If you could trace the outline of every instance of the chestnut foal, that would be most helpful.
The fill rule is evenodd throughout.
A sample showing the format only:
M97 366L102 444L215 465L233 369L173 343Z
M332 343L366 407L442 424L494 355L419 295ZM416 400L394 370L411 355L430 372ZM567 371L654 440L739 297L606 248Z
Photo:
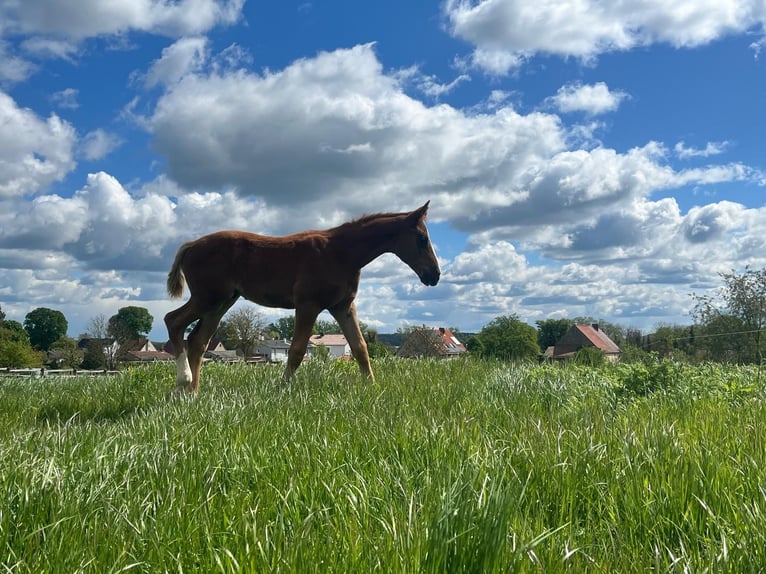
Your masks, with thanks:
M411 212L368 215L328 230L303 232L281 237L264 236L241 231L219 231L183 244L178 251L168 276L167 289L172 298L182 297L185 282L192 296L185 304L164 317L177 362L177 384L171 395L194 394L198 391L203 354L222 317L240 296L264 306L295 309L295 328L283 380L288 381L299 366L305 354L313 326L319 313L326 308L338 322L364 375L373 379L366 343L360 331L354 302L357 292L362 268L383 253L394 253L415 272L425 285L436 286L441 275L425 223L429 202ZM186 329L193 321L197 321L185 345L184 334Z

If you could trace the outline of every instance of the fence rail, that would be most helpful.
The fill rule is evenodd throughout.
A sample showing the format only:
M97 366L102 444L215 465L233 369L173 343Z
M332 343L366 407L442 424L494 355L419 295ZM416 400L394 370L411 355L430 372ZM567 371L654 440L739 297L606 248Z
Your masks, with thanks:
M4 368L0 368L0 376L30 377L65 376L103 376L116 375L120 371L110 370L93 370L67 369L24 368L22 369Z

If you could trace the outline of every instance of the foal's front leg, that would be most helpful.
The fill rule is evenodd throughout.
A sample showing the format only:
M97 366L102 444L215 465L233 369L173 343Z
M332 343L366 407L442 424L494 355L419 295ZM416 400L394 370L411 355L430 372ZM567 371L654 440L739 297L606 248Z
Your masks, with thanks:
M352 353L358 364L361 372L371 380L374 380L374 375L371 368L367 346L366 342L361 332L359 325L354 302L351 302L349 306L340 308L330 309L331 313L338 323L351 347Z

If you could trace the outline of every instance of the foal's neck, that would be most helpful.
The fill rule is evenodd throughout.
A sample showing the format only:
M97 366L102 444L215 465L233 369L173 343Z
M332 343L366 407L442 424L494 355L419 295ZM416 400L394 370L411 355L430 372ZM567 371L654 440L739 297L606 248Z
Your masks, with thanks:
M367 216L345 224L333 230L333 236L341 242L344 250L350 253L354 265L360 269L384 253L391 252L396 238L401 231L406 214L397 214L382 214Z

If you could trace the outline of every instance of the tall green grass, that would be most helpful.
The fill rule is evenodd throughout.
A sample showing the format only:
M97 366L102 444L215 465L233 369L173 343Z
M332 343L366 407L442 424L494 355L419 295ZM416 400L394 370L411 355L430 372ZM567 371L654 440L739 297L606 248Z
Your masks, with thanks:
M600 572L758 572L766 570L766 393L757 370L742 367L658 365L589 368L515 365L466 361L387 361L376 363L376 382L361 380L352 364L315 362L304 365L290 388L280 387L278 367L206 365L198 398L165 402L174 378L171 365L146 367L112 378L0 379L0 557L7 572Z

